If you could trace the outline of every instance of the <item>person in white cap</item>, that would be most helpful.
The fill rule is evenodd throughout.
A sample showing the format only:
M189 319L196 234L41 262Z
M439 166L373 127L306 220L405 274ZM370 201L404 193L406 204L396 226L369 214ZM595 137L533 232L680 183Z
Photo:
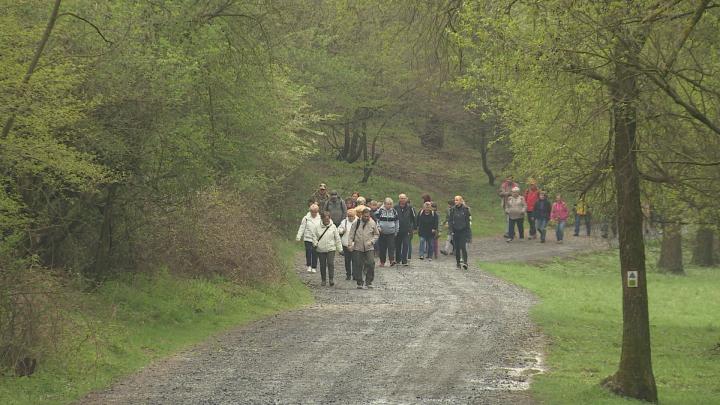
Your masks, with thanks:
M527 209L527 205L523 196L521 196L519 187L513 187L510 195L507 200L505 211L510 221L507 242L512 242L515 237L515 228L517 227L519 239L524 239L524 220Z
M312 198L313 198L320 209L323 210L327 203L330 198L330 196L327 190L327 187L325 183L321 183L317 191L313 194Z

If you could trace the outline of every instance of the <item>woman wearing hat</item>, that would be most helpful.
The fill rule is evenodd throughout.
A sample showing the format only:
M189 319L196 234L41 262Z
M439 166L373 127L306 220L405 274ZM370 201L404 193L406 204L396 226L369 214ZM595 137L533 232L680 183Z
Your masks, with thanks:
M527 205L523 196L520 195L520 189L517 187L512 187L511 194L508 198L505 210L510 222L509 226L507 242L513 242L515 235L515 227L517 227L519 239L524 239L524 220L527 209Z

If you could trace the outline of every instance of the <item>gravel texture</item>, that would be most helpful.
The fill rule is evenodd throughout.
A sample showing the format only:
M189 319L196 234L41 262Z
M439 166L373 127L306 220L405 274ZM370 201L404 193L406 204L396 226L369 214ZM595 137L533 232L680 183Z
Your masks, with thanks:
M91 394L78 403L85 404L290 404L313 403L362 404L428 403L533 404L528 391L531 375L543 372L542 354L545 340L528 317L528 310L537 301L529 292L482 272L474 265L468 271L455 270L454 258L444 257L433 261L413 259L409 267L376 267L375 290L357 290L353 281L345 281L341 259L338 255L336 286L320 287L320 275L300 272L304 263L298 262L299 274L316 295L316 305L285 313L232 330L170 358L153 364L104 391ZM537 261L598 249L607 245L596 239L570 236L565 244L518 241L509 244L499 238L478 240L471 244L470 262Z

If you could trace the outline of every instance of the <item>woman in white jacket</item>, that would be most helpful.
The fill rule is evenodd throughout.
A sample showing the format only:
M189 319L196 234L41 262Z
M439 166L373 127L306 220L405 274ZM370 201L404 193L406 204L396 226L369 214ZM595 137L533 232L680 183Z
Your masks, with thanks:
M315 204L312 204L308 213L303 218L296 237L296 241L304 241L306 257L306 261L307 271L310 273L316 273L318 258L313 247L313 237L315 229L322 224L320 215L319 214L319 206Z
M350 230L357 220L356 211L350 208L347 212L347 217L342 220L338 228L339 234L341 235L341 239L345 263L346 276L346 280L351 280L353 267L352 252L348 247L350 234Z
M320 264L321 282L322 287L326 285L326 269L330 287L334 285L334 265L335 251L342 251L341 239L337 228L332 221L328 212L322 213L322 222L320 226L315 228L313 236L313 245L316 250Z

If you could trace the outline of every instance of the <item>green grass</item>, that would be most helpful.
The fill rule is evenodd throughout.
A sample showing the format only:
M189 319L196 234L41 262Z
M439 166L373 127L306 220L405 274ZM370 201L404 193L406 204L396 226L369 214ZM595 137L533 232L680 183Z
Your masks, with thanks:
M164 271L152 276L140 275L106 283L97 291L90 294L78 294L78 307L68 314L83 330L67 331L62 353L43 360L37 373L30 378L0 378L0 404L44 404L65 403L78 398L90 391L107 386L120 377L138 370L153 360L164 357L203 340L216 333L281 311L310 303L313 297L292 271L288 271L283 282L268 285L240 286L221 280L178 279ZM289 269L296 250L291 244L280 242L277 248Z
M535 396L546 404L618 404L635 403L610 394L598 385L601 380L615 371L619 360L621 336L621 295L618 258L616 253L604 253L540 266L509 264L483 264L482 268L532 291L542 299L532 311L532 317L550 338L548 362L551 372L536 378L532 387ZM653 365L661 404L720 404L720 353L716 346L720 341L720 319L717 312L720 307L720 268L704 269L689 267L685 276L650 273L648 279Z

